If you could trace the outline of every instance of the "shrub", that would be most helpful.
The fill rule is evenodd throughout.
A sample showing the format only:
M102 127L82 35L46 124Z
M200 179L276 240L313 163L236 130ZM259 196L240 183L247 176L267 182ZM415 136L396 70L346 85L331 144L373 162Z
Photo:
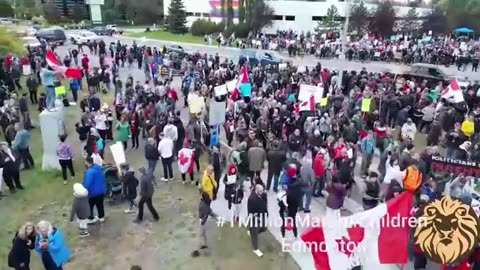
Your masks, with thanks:
M240 38L245 38L247 37L249 32L250 32L250 25L246 23L240 23L238 24L234 24L229 27L224 31L224 35L225 37L229 37L232 33L235 33L235 37Z
M225 26L224 22L220 23L216 23L209 20L199 19L192 23L192 25L190 29L191 34L195 36L202 36L221 32L224 30Z

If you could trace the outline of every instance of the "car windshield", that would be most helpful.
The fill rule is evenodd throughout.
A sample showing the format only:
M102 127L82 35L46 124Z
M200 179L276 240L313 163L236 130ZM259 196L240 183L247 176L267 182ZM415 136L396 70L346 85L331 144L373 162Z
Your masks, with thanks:
M86 37L91 36L95 36L96 34L92 32L86 32L82 33L82 36Z

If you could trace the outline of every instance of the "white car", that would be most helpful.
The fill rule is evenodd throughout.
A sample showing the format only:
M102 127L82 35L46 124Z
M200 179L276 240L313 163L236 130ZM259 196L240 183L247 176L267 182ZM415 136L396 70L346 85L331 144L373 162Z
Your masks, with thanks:
M106 29L109 30L110 30L114 33L119 34L123 34L123 29L122 29L115 24L110 24L112 25L106 25Z
M98 41L102 40L102 37L90 31L77 31L79 32L74 32L70 34L69 35L69 39L75 44L85 44L89 41L91 42L95 41L100 42Z
M23 37L21 38L23 42L25 47L30 46L30 48L34 48L42 46L41 45L41 44L37 38L33 37Z

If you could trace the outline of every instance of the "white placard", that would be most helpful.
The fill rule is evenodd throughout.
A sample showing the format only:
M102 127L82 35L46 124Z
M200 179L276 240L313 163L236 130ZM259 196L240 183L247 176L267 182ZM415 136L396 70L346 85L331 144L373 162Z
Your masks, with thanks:
M226 95L228 93L227 89L227 85L225 84L217 86L215 86L214 89L215 96L219 96Z
M315 99L315 102L318 103L320 102L322 97L323 97L324 88L322 87L315 86L311 85L301 84L298 98L299 100L304 102L309 101L311 96L313 95Z
M126 159L124 149L122 142L116 142L115 144L111 145L110 146L110 150L116 166L120 173L120 165L124 163L126 163Z
M287 68L287 64L285 63L280 63L279 65L279 69L283 69Z
M204 98L195 94L189 94L188 99L188 103L190 111L190 113L194 114L199 113L203 111L205 107L205 102Z
M232 80L230 81L225 84L227 89L228 89L229 92L233 92L235 89L237 84L237 80Z
M380 57L381 53L379 52L375 52L374 57Z
M214 100L210 100L209 111L209 124L212 125L222 124L225 122L226 108L226 102L217 102Z
M25 76L27 76L31 74L31 66L29 65L23 65L22 68L24 77Z

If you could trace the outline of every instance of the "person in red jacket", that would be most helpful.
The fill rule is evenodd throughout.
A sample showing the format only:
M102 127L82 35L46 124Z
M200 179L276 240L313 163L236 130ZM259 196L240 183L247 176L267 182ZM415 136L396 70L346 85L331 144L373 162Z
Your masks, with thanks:
M471 265L468 261L468 258L466 259L457 265L456 266L442 265L442 270L471 270Z
M323 188L324 190L326 173L325 159L325 155L327 154L326 150L322 148L318 152L314 159L313 166L314 175L316 180L314 185L313 188L313 196L316 197L325 197L322 193Z

